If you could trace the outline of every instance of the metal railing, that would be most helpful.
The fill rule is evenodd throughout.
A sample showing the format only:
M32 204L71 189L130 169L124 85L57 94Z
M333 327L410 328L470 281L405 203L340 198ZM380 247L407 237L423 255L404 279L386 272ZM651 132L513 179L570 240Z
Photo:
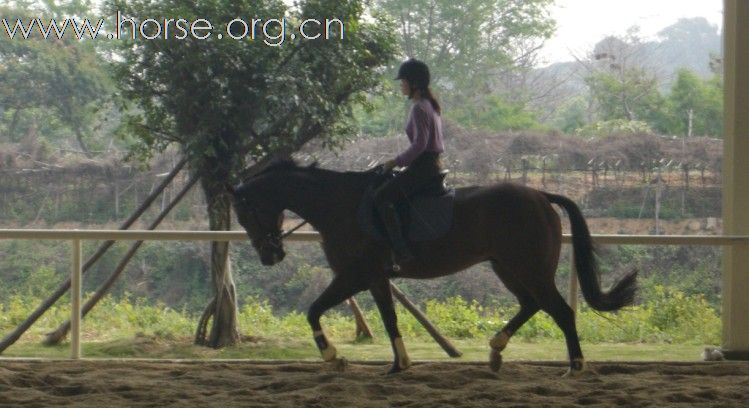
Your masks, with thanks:
M146 241L244 241L248 239L245 231L199 231L149 230L61 230L39 229L0 229L0 239L43 240L67 240L71 242L71 359L79 359L81 355L80 341L81 315L81 278L82 274L81 261L81 240ZM591 235L595 244L612 245L682 245L729 246L749 244L749 236L699 236L677 235L660 236L642 235ZM577 310L578 284L573 263L571 270L568 301L573 310ZM285 241L308 242L320 241L318 232L303 232L299 231L288 236ZM564 234L562 243L571 244L571 236L568 234Z

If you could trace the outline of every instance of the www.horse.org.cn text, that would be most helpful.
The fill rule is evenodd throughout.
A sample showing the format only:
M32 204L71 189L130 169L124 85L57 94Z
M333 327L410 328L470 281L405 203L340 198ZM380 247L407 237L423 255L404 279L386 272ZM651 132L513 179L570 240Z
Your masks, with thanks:
M54 19L33 18L27 19L0 18L0 30L11 39L38 39L57 40L71 35L79 40L88 39L115 39L144 40L165 39L182 40L192 38L202 40L214 37L220 39L259 41L268 46L278 47L290 40L343 40L345 36L345 25L339 18L326 18L322 19L308 18L292 24L286 17L274 18L262 18L254 17L248 18L236 17L229 21L217 24L203 18L188 20L184 18L148 18L140 19L124 16L118 11L116 15L113 30L105 30L106 21L102 18L97 20L65 18L61 21Z

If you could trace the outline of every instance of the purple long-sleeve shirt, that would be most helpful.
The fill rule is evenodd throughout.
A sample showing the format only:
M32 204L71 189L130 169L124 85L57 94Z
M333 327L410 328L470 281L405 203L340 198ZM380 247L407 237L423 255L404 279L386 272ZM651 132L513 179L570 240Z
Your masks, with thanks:
M413 102L410 110L408 119L405 130L411 145L394 159L397 166L407 166L423 152L428 151L436 152L440 153L444 151L441 116L433 109L431 102L428 99L422 98Z

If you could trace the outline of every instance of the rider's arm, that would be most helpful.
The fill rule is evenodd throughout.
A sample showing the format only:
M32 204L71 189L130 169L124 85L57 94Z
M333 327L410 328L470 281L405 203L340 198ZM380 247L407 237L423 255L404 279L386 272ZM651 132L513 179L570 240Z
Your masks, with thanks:
M429 133L429 117L427 112L419 105L414 105L412 109L406 129L411 132L411 146L395 158L395 164L398 166L407 166L426 149L428 143Z

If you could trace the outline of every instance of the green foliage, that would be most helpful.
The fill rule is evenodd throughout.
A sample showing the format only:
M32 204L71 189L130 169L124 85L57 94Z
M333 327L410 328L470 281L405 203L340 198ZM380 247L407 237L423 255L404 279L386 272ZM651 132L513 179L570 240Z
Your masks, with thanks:
M656 342L702 344L716 344L720 343L721 322L716 310L700 295L686 295L678 290L656 286L646 303L626 308L621 311L611 314L593 311L585 304L581 305L576 320L578 332L581 340L591 342ZM542 338L563 339L563 335L549 315L540 313L535 316L518 331L517 336L527 340L533 340Z
M477 106L472 104L468 105L457 105L447 112L446 117L452 119L458 123L465 127L482 129L492 131L536 129L540 127L534 113L521 104L508 102L498 95L490 95L485 97L483 102Z
M376 15L369 21L362 20L363 2L354 0L336 1L307 0L290 9L281 0L197 2L170 0L159 2L109 0L105 8L109 13L119 9L126 16L172 16L176 13L185 18L206 18L217 26L228 23L228 16L286 16L292 25L307 18L323 19L334 15L344 22L345 39L312 40L292 39L293 29L286 30L283 45L275 47L267 45L261 40L234 40L227 36L221 39L214 35L202 41L189 37L184 40L123 40L116 42L123 61L112 64L125 97L137 103L141 111L130 110L123 131L138 136L139 143L131 148L134 156L147 157L174 142L179 143L196 168L212 169L214 177L227 177L244 169L246 156L256 159L282 151L295 151L308 140L319 137L327 144L334 145L351 132L351 124L343 119L351 114L351 102L361 101L363 92L374 90L381 79L376 70L392 57L394 43L392 30L387 21Z
M442 302L434 300L428 300L426 303L426 309L425 313L429 316L431 321L437 326L444 335L449 337L466 338L476 337L480 332L478 324L483 309L475 300L469 304L461 297L451 297Z
M394 132L403 132L405 124L405 112L407 112L407 102L403 97L396 94L397 90L395 85L387 82L383 86L384 92L380 95L373 95L369 97L369 103L355 106L353 114L360 132L365 135L374 137L390 135Z
M62 263L56 261L60 259L69 259L69 242L58 243L9 240L2 240L0 244L0 255L3 261L0 265L0 276L2 276L2 284L0 284L0 302L15 295L21 295L33 297L46 296L52 288L56 286L63 273L69 273L69 269L64 267Z
M604 121L616 120L633 121L644 121L651 122L661 113L664 101L657 88L657 80L655 75L640 67L617 64L617 69L596 71L584 79L590 90L592 97L597 105L600 119Z
M48 140L59 141L63 135L72 135L83 150L89 155L89 143L104 143L94 137L96 133L95 125L102 123L99 114L105 113L113 93L113 85L107 73L105 64L97 53L95 41L80 41L73 34L73 30L68 30L61 40L45 39L34 29L28 39L22 38L20 32L16 32L14 39L5 34L0 36L0 58L3 62L3 68L0 72L0 89L14 92L0 92L0 111L7 110L8 114L0 115L0 123L5 129L0 134L7 135L11 141L20 140L21 129L36 138L38 132ZM44 16L41 20L47 22L53 18L62 23L65 16L86 14L91 4L76 1L58 2L36 2L26 8L6 5L0 6L0 15L8 19L11 25L19 18L27 25L32 17ZM57 123L57 127L49 128L51 122Z
M587 137L597 137L604 138L614 136L629 136L643 134L652 134L653 131L648 123L641 121L621 119L610 119L612 120L599 121L576 129L574 133L577 135Z
M458 2L446 0L380 0L376 2L395 24L402 54L422 60L428 64L431 72L433 88L444 109L446 118L470 127L494 130L535 128L538 121L526 107L527 91L514 77L524 75L532 70L536 47L553 34L556 25L548 12L553 0L471 0ZM376 101L377 110L366 115L358 114L363 133L381 135L401 131L404 123L404 113L401 102L395 102L395 98L401 98L398 88L399 84L388 77L385 87L387 92L385 97Z
M562 103L558 109L558 113L553 121L553 125L567 134L573 134L578 129L586 125L587 121L587 101L582 97L574 97Z
M621 218L653 218L655 211L655 193L656 187L651 185L626 187L618 186L599 186L589 192L586 196L586 201L590 211L589 216L599 216ZM659 218L666 219L686 220L693 218L720 217L721 211L720 187L701 187L691 187L687 190L669 187L662 188L660 195L660 207Z
M706 135L717 137L722 135L722 81L718 74L709 79L702 79L693 72L683 67L677 73L677 78L673 84L669 98L669 110L671 122L667 133L676 135L687 136L689 131L690 111L692 123L692 135Z
M180 311L175 310L159 302L150 305L145 298L133 298L126 293L119 301L114 300L111 296L107 296L94 310L87 320L93 326L85 331L100 331L102 335L107 336L106 328L110 328L116 333L150 335L166 339L184 338L191 336L194 329L194 318L188 315L184 310Z
M167 339L191 337L194 328L195 317L188 315L184 310L178 311L170 308L159 302L150 306L144 298L131 300L126 296L116 301L107 295L84 321L82 328L84 339L104 341L119 337L130 337L137 334L151 335ZM29 315L40 302L41 298L14 295L6 303L0 303L0 331L8 332ZM25 336L25 340L40 341L46 333L55 329L70 317L69 301L64 300L49 310Z
M668 342L682 342L695 341L708 344L715 344L719 341L720 321L705 299L703 295L686 295L678 290L657 285L652 288L647 307L651 312L647 322L661 332Z
M629 218L633 219L646 218L653 218L655 214L655 210L652 205L645 206L628 204L626 203L616 202L606 209L605 216L616 218ZM688 214L682 215L680 209L665 205L661 205L659 212L659 218L664 220L669 219L680 219L684 217L688 217Z
M720 320L714 308L700 295L687 295L676 289L656 285L647 293L648 302L613 313L598 313L582 304L576 319L578 331L582 340L590 342L657 342L699 344L717 344L720 339ZM183 339L191 337L196 316L181 310L175 310L159 302L151 304L144 299L126 295L118 299L107 296L85 321L82 328L88 341L103 341L136 335L152 336L163 339ZM450 338L490 338L518 311L517 306L506 308L485 308L474 301L469 303L460 297L452 297L443 301L427 300L424 312L444 335ZM264 338L309 339L311 335L305 315L297 312L277 316L266 299L249 296L239 310L240 330L247 334ZM31 312L41 299L15 294L0 305L0 332L10 331ZM548 339L563 339L563 334L547 314L539 312L517 332L516 337L529 341ZM323 317L322 323L327 335L343 339L352 335L354 326L353 318L334 309ZM31 330L26 339L35 341L69 317L69 309L65 303L52 308ZM427 339L429 335L412 315L399 306L397 310L399 327L404 337ZM386 336L377 310L370 309L363 311L376 336Z
M137 296L163 300L173 307L185 307L190 313L202 311L209 293L208 278L205 265L199 251L195 250L203 243L171 243L154 241L143 244L137 254L111 291L117 298L129 291ZM39 298L45 297L70 275L70 243L66 241L58 242L50 241L6 240L0 242L0 253L4 257L0 267L0 274L3 278L3 283L0 287L0 301L16 294ZM130 243L117 243L84 275L83 284L84 291L94 290L113 271L128 247ZM83 254L92 254L98 243L86 242L83 249Z
M722 78L715 72L710 79L702 79L694 71L683 67L675 71L676 78L668 95L662 95L658 83L658 79L652 69L647 67L643 55L648 53L646 45L640 42L636 35L631 34L625 37L610 37L602 41L596 46L594 68L585 81L595 105L598 120L603 123L624 123L637 121L647 124L648 128L663 134L687 136L691 117L692 135L719 137L722 133ZM683 40L686 35L682 30L690 28L704 30L703 21L682 20L662 34L684 47ZM577 131L583 133L606 132L606 125L602 130L600 123L594 123Z
M382 7L398 24L399 44L405 55L418 58L426 62L434 73L436 83L449 84L453 95L474 95L485 91L491 79L499 72L505 72L517 69L514 65L533 44L539 44L553 34L555 23L550 17L548 10L553 0L471 0L458 2L447 0L428 1L424 0L379 0Z

